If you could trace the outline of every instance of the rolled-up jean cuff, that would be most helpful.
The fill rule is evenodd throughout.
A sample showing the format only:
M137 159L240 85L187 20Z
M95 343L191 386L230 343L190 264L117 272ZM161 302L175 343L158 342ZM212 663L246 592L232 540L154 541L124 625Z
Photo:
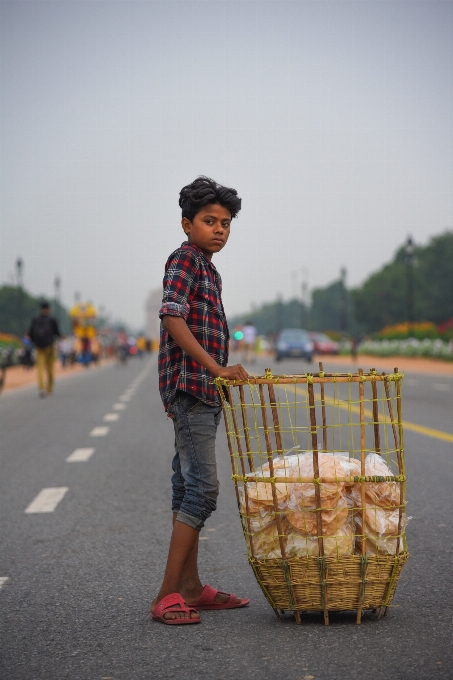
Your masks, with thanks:
M178 521L185 524L198 531L202 529L204 525L204 521L180 511L176 515L176 521Z

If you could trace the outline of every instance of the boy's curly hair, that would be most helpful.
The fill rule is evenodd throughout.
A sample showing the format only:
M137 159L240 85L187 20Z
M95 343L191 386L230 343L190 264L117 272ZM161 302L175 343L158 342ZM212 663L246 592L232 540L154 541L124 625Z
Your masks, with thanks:
M205 176L200 176L180 191L179 205L182 210L182 216L192 222L196 214L205 206L211 204L218 204L229 210L231 214L231 218L235 218L241 209L241 198L239 198L235 189L225 187L216 183L215 181Z

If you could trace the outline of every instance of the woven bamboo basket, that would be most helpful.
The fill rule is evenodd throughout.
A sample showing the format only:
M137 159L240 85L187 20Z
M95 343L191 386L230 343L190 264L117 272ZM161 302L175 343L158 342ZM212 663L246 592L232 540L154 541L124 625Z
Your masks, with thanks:
M252 377L246 382L217 379L221 397L239 511L251 567L264 594L279 619L284 611L293 612L299 624L302 612L322 612L327 626L330 611L355 610L360 624L364 610L387 614L403 567L409 556L405 533L405 481L401 393L402 376L396 368L393 374L379 374L375 371L338 374L324 373L320 363L320 372L314 374L273 376L269 369L260 377Z

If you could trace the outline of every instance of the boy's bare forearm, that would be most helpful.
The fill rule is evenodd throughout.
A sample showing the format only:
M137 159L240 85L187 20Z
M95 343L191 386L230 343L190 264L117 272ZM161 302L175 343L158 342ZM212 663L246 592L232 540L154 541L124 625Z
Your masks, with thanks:
M165 315L162 320L162 324L164 328L180 347L183 350L197 362L206 368L213 375L231 379L246 380L248 375L244 368L239 364L235 366L225 367L220 366L203 348L193 335L185 320L181 317Z

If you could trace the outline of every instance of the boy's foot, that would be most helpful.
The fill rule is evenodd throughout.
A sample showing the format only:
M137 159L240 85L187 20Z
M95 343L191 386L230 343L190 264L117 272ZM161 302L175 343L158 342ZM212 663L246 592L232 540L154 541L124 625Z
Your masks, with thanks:
M195 602L190 601L194 598L185 598L190 602L189 606L193 606L198 610L214 610L240 608L247 606L250 602L250 600L246 598L239 598L235 595L231 593L226 593L215 589L207 584L199 595Z
M150 605L150 612L153 620L168 624L179 624L200 623L201 619L196 610L192 605L188 605L183 599L179 593L173 593L164 597L159 602L156 597Z

